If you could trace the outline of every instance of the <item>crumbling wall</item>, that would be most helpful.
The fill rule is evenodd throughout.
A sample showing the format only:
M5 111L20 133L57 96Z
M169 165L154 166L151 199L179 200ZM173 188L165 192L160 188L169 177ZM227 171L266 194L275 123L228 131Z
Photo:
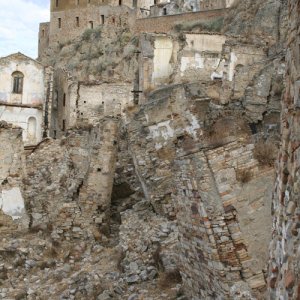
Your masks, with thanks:
M144 19L137 19L135 23L134 30L137 33L141 33L145 32L152 33L167 33L171 31L177 23L195 21L200 19L204 21L210 21L222 16L227 12L223 9L219 9L217 10L206 11L192 12L179 14L163 16L143 18Z
M120 116L124 114L124 109L133 105L133 100L132 85L124 83L94 83L90 82L85 84L78 82L78 88L76 105L77 117L79 119L86 119L90 122L96 122L100 117L107 116Z
M22 129L18 127L15 127L2 121L0 124L0 157L1 161L0 176L0 209L5 214L15 219L21 218L25 219L26 212L25 211L24 200L20 189L23 176L24 158L24 148L22 140Z
M204 298L208 299L249 297L264 298L266 289L267 250L271 235L271 194L274 176L274 161L279 128L280 99L283 88L282 84L284 65L282 53L270 57L267 49L258 43L253 45L238 37L204 33L184 33L178 39L173 35L152 34L142 35L140 42L141 48L139 78L140 89L144 92L140 98L141 107L135 112L129 112L127 128L130 148L146 199L150 200L155 212L172 220L177 220L179 236L178 261L186 294L192 299ZM168 54L166 60L160 63L155 57L160 52ZM166 75L154 82L155 69ZM264 147L271 152L258 154L258 149ZM176 55L169 54L176 50Z
M60 140L47 140L36 149L27 159L26 170L27 176L23 186L23 193L28 214L30 218L30 227L50 228L53 239L66 238L90 238L101 239L101 233L109 234L110 199L112 188L118 138L118 125L116 120L106 119L99 124L94 126L90 125L74 131L70 131L67 137Z
M246 144L239 142L234 142L215 149L190 154L185 151L177 161L176 168L175 197L178 207L178 213L181 269L185 281L187 294L192 297L197 295L207 299L213 299L217 296L232 299L240 293L246 295L254 292L250 290L265 290L264 272L266 268L268 244L270 240L271 217L270 212L270 198L272 187L274 169L261 167L253 157L253 144ZM251 172L248 179L242 181L239 175L241 171ZM198 263L192 265L187 262L191 260ZM202 280L193 280L201 276ZM263 182L259 189L258 182Z
M300 82L299 72L300 68L299 39L300 1L296 0L291 0L289 3L289 23L288 46L286 58L287 67L286 74L286 89L282 101L282 113L281 118L282 122L281 137L282 142L277 167L277 175L272 205L273 221L273 236L270 248L269 285L270 298L275 299L299 299L300 295L299 264L300 259L299 244L299 189L300 183L299 178L299 147L300 143L299 136L299 129L300 119L299 108L300 98L299 94Z
M59 45L59 43L63 44L81 35L85 30L98 27L99 26L126 27L132 28L135 20L135 11L126 6L92 5L84 8L80 7L58 11L51 12L49 41L49 47L55 47Z

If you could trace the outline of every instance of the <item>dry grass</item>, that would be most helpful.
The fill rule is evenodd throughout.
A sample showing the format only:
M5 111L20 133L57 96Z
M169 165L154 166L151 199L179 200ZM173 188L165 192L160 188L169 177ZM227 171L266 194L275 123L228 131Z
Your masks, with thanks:
M178 284L182 282L182 279L180 273L178 269L176 269L160 274L158 281L158 286L162 289L168 289L177 284Z
M273 166L277 155L277 147L272 143L273 142L260 140L255 145L255 147L253 153L255 159L257 159L260 164L264 166Z
M122 249L120 250L119 250L116 256L117 256L116 258L116 262L117 268L122 274L124 271L124 269L122 263L126 256L126 254Z
M250 181L252 177L252 175L251 171L244 169L240 170L237 170L237 179L239 182L244 184Z
M163 269L163 264L161 258L161 248L160 244L158 244L156 249L154 253L153 254L152 259L153 257L154 263L155 265L158 270L163 270L164 268Z

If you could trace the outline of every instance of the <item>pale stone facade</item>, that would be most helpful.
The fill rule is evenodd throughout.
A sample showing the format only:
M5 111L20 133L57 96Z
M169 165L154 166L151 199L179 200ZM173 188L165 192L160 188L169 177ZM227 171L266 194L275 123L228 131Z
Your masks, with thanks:
M51 104L51 82L52 70L46 68L38 62L20 53L16 53L6 57L0 58L0 119L20 127L23 129L23 140L26 145L34 145L41 141L43 135L47 135L47 119L49 115L48 109Z
M83 123L88 124L95 124L105 116L118 117L124 116L126 109L131 107L134 105L133 101L132 84L124 83L105 83L89 81L89 82L74 81L67 72L60 70L55 71L53 93L54 96L51 117L50 136L55 138L60 137L65 134L67 130L75 127Z
M21 181L23 177L23 173L22 169L24 165L24 147L22 139L22 129L2 121L0 121L0 157L1 161L0 176L0 211L9 216L15 219L19 219L26 214L24 200L21 191Z
M179 2L180 1L161 1L157 4L150 7L150 16L154 17L155 16L161 16L179 14L189 12L206 11L211 10L224 9L228 8L233 4L234 0L187 0Z

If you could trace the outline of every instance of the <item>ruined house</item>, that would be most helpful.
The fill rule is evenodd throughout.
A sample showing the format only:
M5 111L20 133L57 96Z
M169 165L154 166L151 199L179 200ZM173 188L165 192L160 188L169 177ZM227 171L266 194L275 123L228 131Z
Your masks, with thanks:
M20 53L16 53L8 56L0 58L0 64L1 68L0 77L0 119L23 129L22 135L25 146L31 146L35 145L41 141L43 137L47 136L49 127L49 121L51 110L52 93L51 88L52 76L52 72L51 68L46 68L39 62Z

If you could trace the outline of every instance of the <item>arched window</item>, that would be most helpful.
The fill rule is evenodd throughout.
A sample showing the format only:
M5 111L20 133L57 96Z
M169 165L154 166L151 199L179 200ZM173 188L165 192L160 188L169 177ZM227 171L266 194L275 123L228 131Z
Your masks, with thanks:
M13 93L22 94L23 90L23 81L24 77L23 73L22 73L18 71L12 73L13 85Z

